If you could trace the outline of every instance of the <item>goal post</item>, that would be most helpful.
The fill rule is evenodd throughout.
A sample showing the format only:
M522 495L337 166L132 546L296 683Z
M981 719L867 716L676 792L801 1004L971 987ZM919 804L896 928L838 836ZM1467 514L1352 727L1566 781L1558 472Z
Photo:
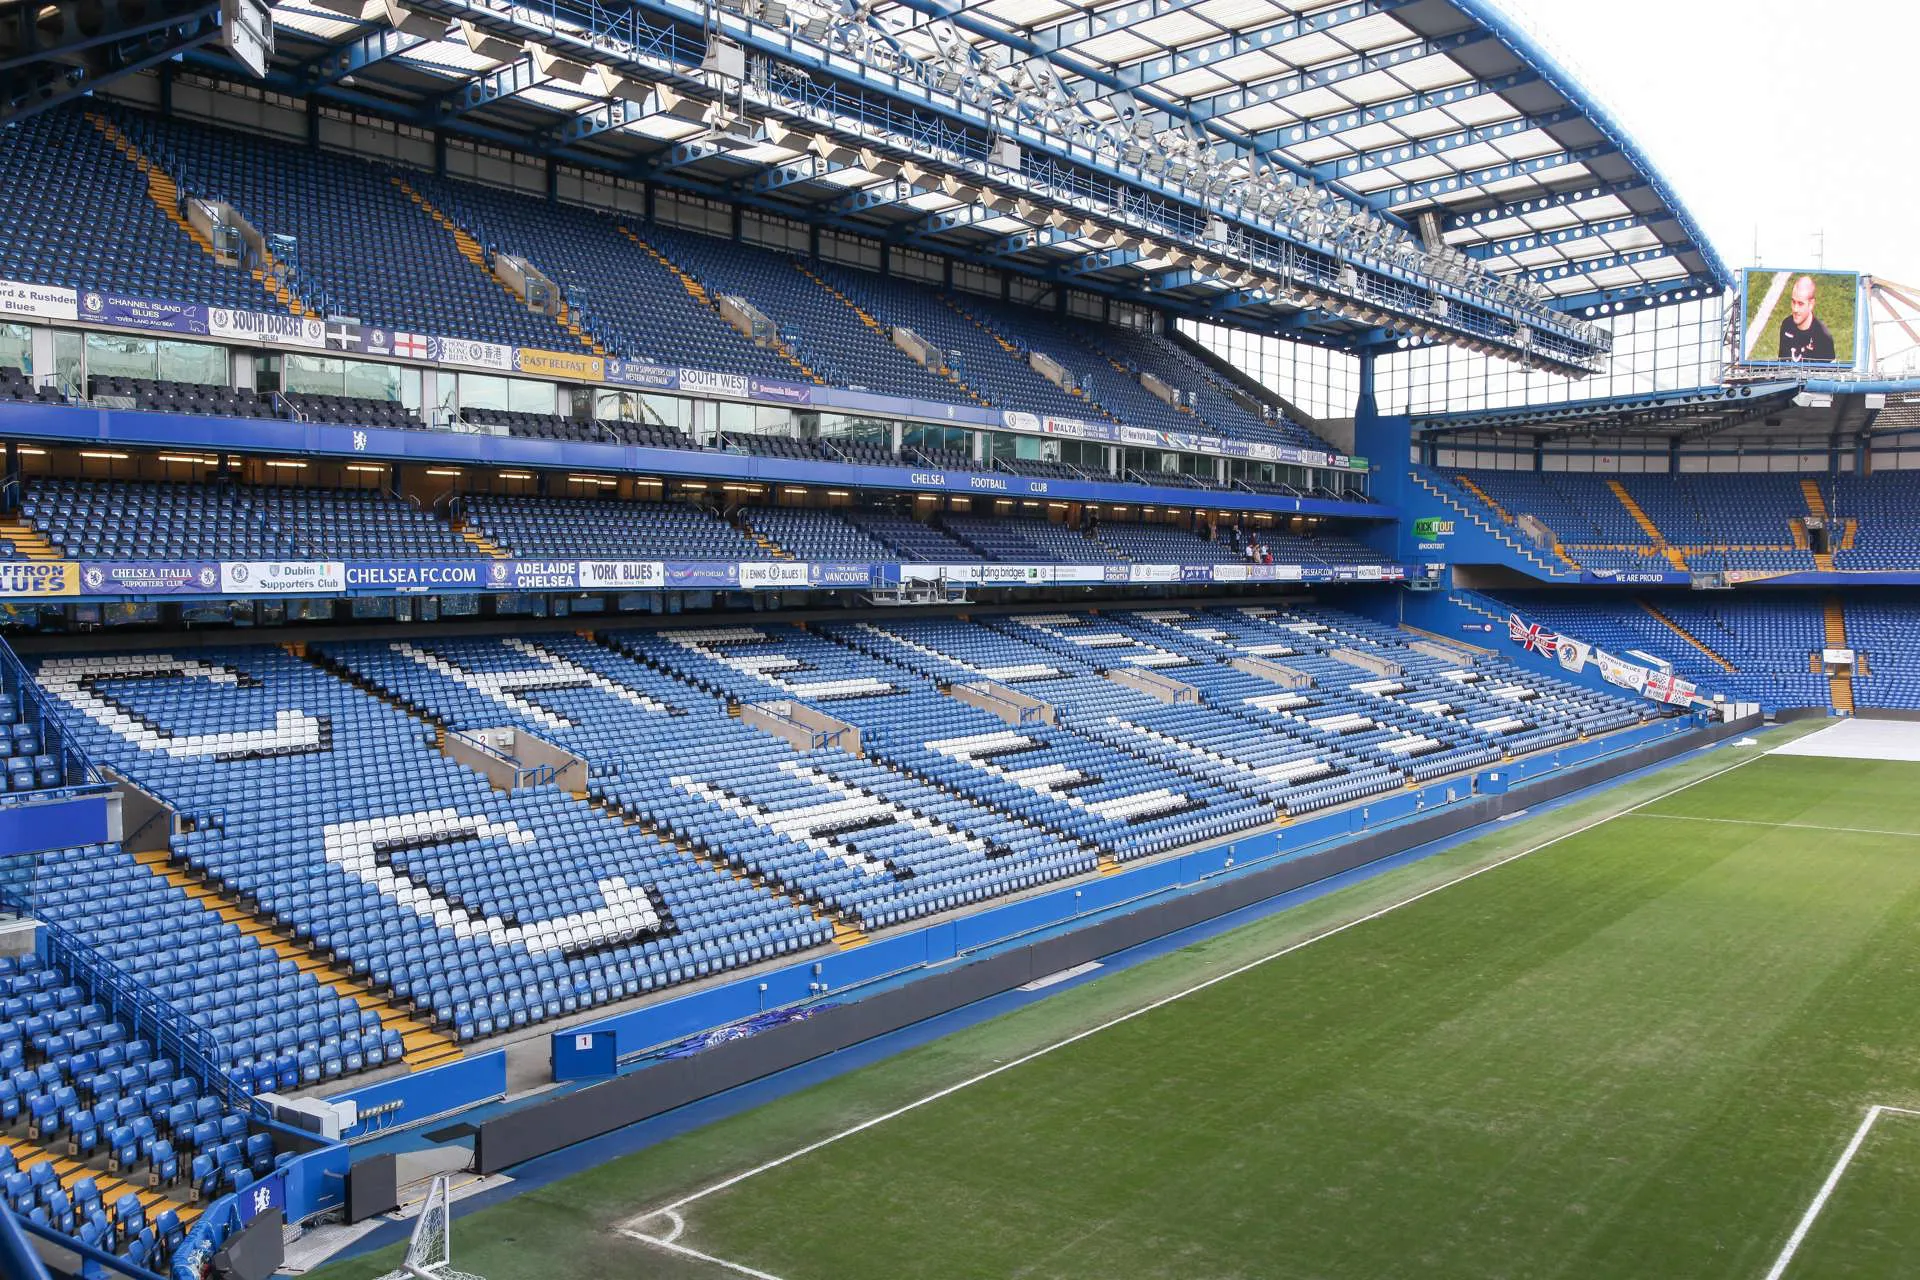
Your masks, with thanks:
M380 1280L482 1280L482 1278L453 1269L451 1258L451 1195L449 1178L443 1174L434 1177L413 1228L401 1267Z

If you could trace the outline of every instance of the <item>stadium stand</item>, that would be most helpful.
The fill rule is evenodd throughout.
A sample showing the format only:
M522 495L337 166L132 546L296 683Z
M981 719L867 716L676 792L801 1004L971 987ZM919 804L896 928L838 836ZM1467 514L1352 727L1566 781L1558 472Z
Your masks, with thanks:
M773 552L714 515L688 505L659 502L619 502L610 500L510 498L474 495L464 501L466 523L493 544L518 555L539 557L579 555L630 558L637 546L663 558L729 560L775 558Z
M434 517L389 494L358 490L326 490L219 484L205 485L60 480L31 482L21 506L21 516L64 556L103 559L207 559L239 557L264 560L312 558L433 559L484 554ZM29 558L32 553L15 544L12 556Z

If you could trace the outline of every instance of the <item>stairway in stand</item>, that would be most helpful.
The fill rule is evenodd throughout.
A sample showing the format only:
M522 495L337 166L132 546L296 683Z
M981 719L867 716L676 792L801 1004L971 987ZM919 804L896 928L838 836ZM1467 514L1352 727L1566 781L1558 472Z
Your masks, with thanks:
M469 524L461 523L455 530L462 540L490 557L498 559L511 558L511 551L493 543Z
M245 907L237 896L223 886L198 878L183 866L174 864L168 851L156 850L133 855L148 871L175 886L204 909L235 925L239 932L279 958L292 963L302 973L310 974L325 988L379 1014L383 1027L401 1032L404 1062L413 1070L422 1070L463 1056L455 1040L418 1019L332 961L294 941L281 926Z
M87 111L85 117L117 150L147 178L149 200L206 254L219 259L211 240L183 214L179 187L173 177L149 157L121 130L104 115L95 111ZM275 302L296 316L306 314L306 307L273 269L276 265L270 251L263 251L264 266L251 270L251 276Z
M15 555L31 560L60 560L65 558L63 553L46 539L35 527L18 518L0 519L0 539L12 544Z
M1645 534L1649 537L1654 547L1676 569L1683 572L1689 571L1682 551L1670 545L1651 519L1619 480L1607 480L1610 490Z
M1832 596L1826 600L1823 613L1825 646L1829 648L1848 648L1843 602L1838 596ZM1833 709L1851 715L1855 709L1852 685L1852 671L1843 669L1833 673L1829 678Z
M617 231L639 247L672 275L691 299L701 306L725 318L718 304L699 281L647 241L623 224L616 224ZM820 376L795 355L782 339L775 335L768 347L794 368L806 380L816 385L826 385L826 379Z
M1820 521L1826 525L1830 549L1833 545L1834 531L1828 520L1829 512L1817 479L1810 477L1803 477L1800 482L1808 518ZM1814 554L1815 567L1821 571L1830 572L1834 570L1831 552ZM1851 548L1855 522L1850 520L1847 525L1842 547Z
M389 180L429 217L452 235L458 252L478 269L519 306L528 307L527 299L500 278L489 262L484 248L472 234L433 204L401 177L394 175ZM563 303L558 314L548 316L557 326L569 334L580 346L597 355L606 355L605 347L568 315L567 309Z
M892 346L893 340L889 329L864 309L804 264L796 260L793 265L802 275L854 313L861 324L876 334L881 341ZM992 407L992 402L975 391L951 370L942 370L938 376L942 376L981 407Z
M1736 667L1730 661L1648 601L1640 600L1640 605L1647 613L1667 627L1693 647L1711 659L1729 673L1736 672Z

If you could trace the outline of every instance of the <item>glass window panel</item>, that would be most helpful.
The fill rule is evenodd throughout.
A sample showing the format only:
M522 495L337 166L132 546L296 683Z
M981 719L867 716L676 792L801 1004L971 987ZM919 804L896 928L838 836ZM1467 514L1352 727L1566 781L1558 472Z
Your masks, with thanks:
M158 342L154 339L130 335L90 333L86 335L86 366L90 377L127 377L151 379L156 377Z
M158 343L157 361L158 377L165 380L206 385L225 386L230 384L229 358L227 348L215 345L164 340Z
M31 348L31 331L27 326L16 324L0 324L0 367L15 368L27 373L32 373Z

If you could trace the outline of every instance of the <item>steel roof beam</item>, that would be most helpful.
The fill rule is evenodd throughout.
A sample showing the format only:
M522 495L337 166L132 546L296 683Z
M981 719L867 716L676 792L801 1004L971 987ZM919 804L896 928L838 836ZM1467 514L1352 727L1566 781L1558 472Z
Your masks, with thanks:
M1604 143L1580 149L1556 152L1523 160L1509 162L1464 173L1420 180L1407 186L1388 190L1377 195L1391 205L1405 204L1415 200L1438 199L1462 189L1480 188L1515 178L1547 174L1550 170L1572 166L1598 157L1612 150ZM1554 180L1549 176L1537 179L1547 183Z
M1681 301L1697 296L1702 299L1722 296L1726 288L1709 273L1652 282L1638 282L1629 286L1555 298L1552 305L1569 314L1582 313L1591 308L1597 311L1603 307L1615 311L1647 305L1653 300L1663 298L1669 301ZM1596 315L1595 319L1604 319L1604 315Z
M1643 263L1677 255L1682 250L1664 245L1652 248L1591 258L1575 262L1557 264L1515 274L1514 279L1545 284L1575 276L1588 276L1619 267L1639 265Z
M1525 116L1397 144L1328 160L1313 166L1314 175L1324 181L1340 179L1425 157L1435 156L1536 130L1549 128L1581 118L1581 113L1572 106L1538 116Z
M316 86L337 84L366 68L432 42L430 37L410 35L392 27L382 26L332 48L303 65L297 74Z
M428 110L437 118L457 117L482 108L544 83L548 78L537 69L533 57L528 55L467 81L451 92L433 101Z
M1208 0L1134 0L1094 13L1076 15L1054 25L1034 30L1030 38L1045 51L1055 51L1201 6ZM1233 34L1261 37L1263 48L1283 43L1369 17L1403 9L1417 0L1363 0L1288 19L1254 31ZM1182 48L1161 46L1166 54L1179 54Z
M1478 98L1497 95L1537 82L1540 78L1537 72L1524 71L1484 81L1475 81L1362 106L1357 105L1279 126L1255 135L1258 140L1273 140L1275 145L1300 143L1436 109L1457 106Z
M1460 252L1477 259L1511 256L1538 248L1554 248L1624 231L1651 227L1655 222L1667 220L1667 215L1663 212L1650 217L1632 216L1591 223L1577 223L1570 226L1543 231L1532 231L1496 240L1455 246Z
M1452 35L1422 39L1293 72L1204 98L1193 99L1189 106L1194 118L1207 119L1291 96L1310 89L1326 87L1436 55L1453 53L1493 39L1484 31L1471 30ZM1171 54L1148 58L1112 73L1121 88L1132 89L1269 47L1258 33L1230 36Z
M552 144L563 147L623 128L647 117L649 113L645 107L623 98L616 98L596 105L570 118L554 128L545 131L541 136Z
M1497 222L1522 215L1646 189L1649 183L1638 179L1620 182L1604 183L1589 179L1576 188L1489 206L1459 207L1441 217L1442 232L1466 229L1489 222Z

